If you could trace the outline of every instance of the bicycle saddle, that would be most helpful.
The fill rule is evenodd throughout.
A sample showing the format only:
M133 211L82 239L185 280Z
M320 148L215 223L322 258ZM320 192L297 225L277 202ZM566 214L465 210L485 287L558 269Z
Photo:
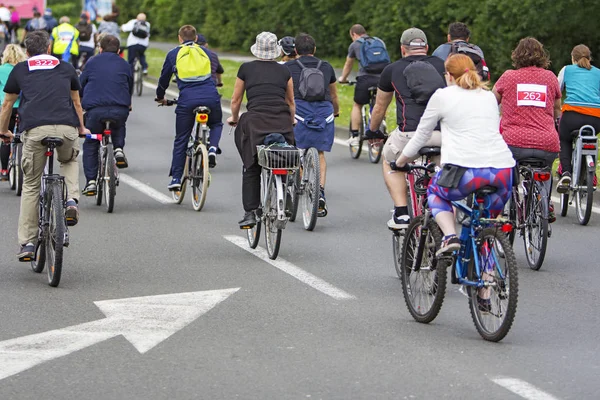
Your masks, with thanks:
M582 136L594 136L595 134L592 127L590 126L586 127L583 127L582 134ZM580 129L576 129L571 131L571 135L573 138L577 138L579 135L579 133Z
M484 187L477 189L475 192L476 197L480 198L494 193L497 191L497 188L493 186L484 186Z
M200 106L194 109L194 113L209 114L210 114L211 111L209 107L204 106Z
M104 124L108 123L107 122L111 124L115 124L116 122L115 120L106 118L105 119L101 119L101 123Z
M441 151L441 147L437 146L427 146L429 147L424 147L419 150L419 155L424 156L436 156L440 155Z
M63 140L62 138L54 137L47 137L41 140L42 145L47 146L53 145L55 147L59 147L63 144Z
M533 158L528 158L518 161L518 164L524 166L528 166L536 168L542 168L546 166L546 162L544 160L537 158L535 158L531 157Z
M378 89L378 87L376 86L371 86L373 87L369 87L368 90L369 91L375 91L375 93Z

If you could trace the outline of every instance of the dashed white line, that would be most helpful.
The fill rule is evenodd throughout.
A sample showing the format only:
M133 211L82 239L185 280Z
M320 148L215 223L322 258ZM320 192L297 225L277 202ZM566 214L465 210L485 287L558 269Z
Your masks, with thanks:
M172 204L174 203L173 199L151 187L145 184L126 174L120 173L119 176L119 181L128 185L139 191L144 194L163 204Z
M279 257L275 260L271 260L265 250L259 247L253 250L249 247L246 239L239 236L232 235L230 236L224 236L225 239L278 269L290 275L305 284L337 300L350 300L356 297L332 285L318 277L310 273Z
M559 399L546 392L532 385L525 381L518 379L514 378L502 377L498 377L494 378L490 378L493 382L516 394L525 399L530 400L557 400Z

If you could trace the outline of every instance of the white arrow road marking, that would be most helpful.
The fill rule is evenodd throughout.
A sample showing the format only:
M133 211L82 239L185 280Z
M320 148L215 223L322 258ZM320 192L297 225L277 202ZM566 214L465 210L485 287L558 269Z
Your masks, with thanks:
M106 316L107 318L73 326L12 339L0 342L0 380L19 373L47 361L61 357L117 336L122 335L141 353L145 353L204 314L241 288L193 292L110 300L94 302Z
M119 180L124 183L145 194L159 202L163 204L173 204L174 200L166 195L132 177L126 174L120 173L119 176Z
M501 386L518 395L523 398L530 400L558 400L557 398L528 383L528 382L518 379L514 378L502 377L498 377L494 378L490 378L493 382Z
M279 257L275 260L270 259L266 250L259 247L255 249L250 248L246 239L239 236L231 235L233 236L224 236L224 238L239 247L273 266L297 279L303 283L337 300L345 300L356 299L354 296L332 285L318 277L310 273Z

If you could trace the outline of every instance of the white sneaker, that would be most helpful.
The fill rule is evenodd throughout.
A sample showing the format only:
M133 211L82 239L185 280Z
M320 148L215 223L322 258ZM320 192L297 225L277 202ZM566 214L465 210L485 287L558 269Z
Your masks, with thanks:
M360 142L358 137L352 137L348 139L347 143L349 146L356 147L358 146Z
M410 220L410 216L408 215L402 215L398 217L392 214L392 218L388 221L387 225L389 229L394 230L400 230L407 229L411 221Z

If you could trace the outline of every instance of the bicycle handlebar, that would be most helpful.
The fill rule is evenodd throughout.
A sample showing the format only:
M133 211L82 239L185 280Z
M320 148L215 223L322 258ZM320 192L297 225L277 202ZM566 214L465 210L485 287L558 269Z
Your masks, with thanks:
M176 98L172 100L166 100L166 104L161 104L157 105L160 107L165 106L172 106L177 104L178 103L178 99ZM156 99L155 100L156 102Z
M414 170L422 170L429 173L434 173L435 171L436 164L432 162L424 166L423 165L413 164L406 164L402 167L398 167L395 162L390 162L390 166L393 171L408 172L410 172Z

